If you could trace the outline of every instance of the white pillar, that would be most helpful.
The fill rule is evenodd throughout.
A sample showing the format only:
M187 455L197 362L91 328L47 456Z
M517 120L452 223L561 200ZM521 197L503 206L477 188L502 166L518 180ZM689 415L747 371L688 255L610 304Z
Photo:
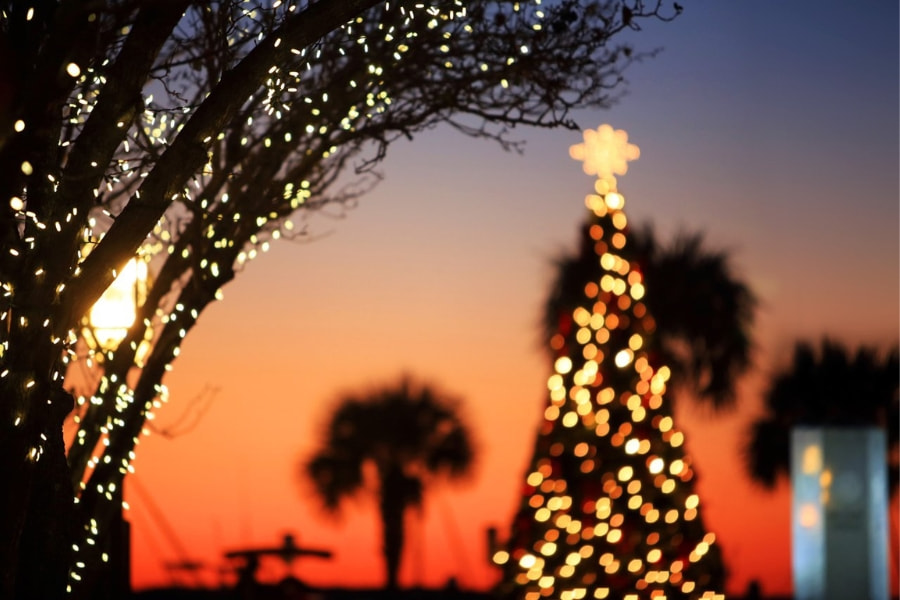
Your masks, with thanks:
M876 427L797 427L792 430L791 441L792 517L792 557L794 596L797 600L845 600L851 598L871 600L888 600L888 496L885 431Z

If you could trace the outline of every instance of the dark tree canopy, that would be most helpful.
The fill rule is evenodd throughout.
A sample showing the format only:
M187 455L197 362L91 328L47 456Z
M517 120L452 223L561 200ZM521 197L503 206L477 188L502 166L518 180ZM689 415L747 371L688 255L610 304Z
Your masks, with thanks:
M518 125L572 128L571 109L610 104L620 92L624 70L638 55L617 38L646 18L669 19L676 11L657 3L558 0L547 4L437 0L431 5L403 0L280 1L108 0L81 2L0 0L0 282L0 314L7 326L0 331L0 476L9 483L0 505L0 596L56 598L69 585L80 595L89 596L110 516L117 510L117 495L148 415L166 396L162 380L187 332L241 266L275 239L302 232L287 217L356 198L377 179L374 169L391 142L445 122L465 134L517 148L511 130ZM60 432L74 401L62 384L66 369L77 356L77 339L83 317L127 261L138 254L151 260L154 284L125 340L102 357L103 373L98 389L78 394L76 442L66 455ZM341 174L358 172L354 186L337 185ZM136 366L140 374L132 385L125 375Z
M765 413L748 428L748 439L744 450L747 469L753 479L768 488L773 488L781 475L790 477L790 437L792 428L799 426L820 426L843 427L875 426L885 428L888 444L887 454L888 480L891 492L896 493L898 482L898 445L900 441L897 425L900 420L900 356L896 347L885 353L879 353L874 347L862 346L852 349L834 340L823 338L817 347L807 342L798 342L795 346L791 363L774 374L765 396Z
M361 395L343 396L328 421L320 447L302 466L302 476L310 481L315 492L329 511L337 511L346 499L368 491L376 497L381 517L387 588L395 590L404 540L403 518L408 509L422 505L426 486L437 478L459 479L469 474L474 462L475 451L471 432L459 412L459 401L426 384L404 377L398 383L371 390ZM375 481L367 481L365 465L374 466Z
M710 248L700 233L679 232L669 244L661 244L652 225L629 229L629 241L634 259L644 275L648 292L644 302L655 323L655 335L651 337L649 351L654 360L666 365L672 370L671 387L695 394L698 401L709 402L714 408L726 408L735 405L737 380L752 366L752 331L757 301L751 289L737 274L731 258L727 252ZM547 343L558 333L560 317L565 318L584 296L584 284L602 276L603 271L597 258L590 230L596 219L592 218L581 228L578 251L566 254L555 260L556 278L551 286L544 306L543 337Z

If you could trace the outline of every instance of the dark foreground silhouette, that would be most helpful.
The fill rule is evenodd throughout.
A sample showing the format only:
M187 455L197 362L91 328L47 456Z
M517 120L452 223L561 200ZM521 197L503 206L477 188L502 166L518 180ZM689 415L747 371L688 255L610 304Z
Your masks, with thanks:
M463 591L450 586L443 589L423 589L419 588L390 590L374 589L311 588L294 579L288 579L277 584L271 585L257 584L252 590L228 589L217 590L168 588L148 590L137 592L133 595L133 600L395 600L491 600L493 596L484 592Z
M135 593L132 598L136 600L307 600L495 600L494 596L486 592L464 591L450 587L443 589L422 589L418 588L391 590L378 589L374 590L368 589L315 588L301 587L292 590L290 582L286 581L276 585L261 585L253 592L257 595L247 596L236 590L179 589L174 588L147 590ZM789 596L738 596L728 595L729 600L794 600Z
M412 509L422 507L426 485L438 479L459 480L470 474L474 461L475 451L471 431L461 413L458 400L429 384L416 381L408 376L402 376L399 381L361 392L342 395L328 420L319 449L301 464L301 475L328 512L335 513L348 498L374 493L382 526L386 588L398 589L398 579L405 536L404 516ZM367 466L373 467L374 477L367 477Z

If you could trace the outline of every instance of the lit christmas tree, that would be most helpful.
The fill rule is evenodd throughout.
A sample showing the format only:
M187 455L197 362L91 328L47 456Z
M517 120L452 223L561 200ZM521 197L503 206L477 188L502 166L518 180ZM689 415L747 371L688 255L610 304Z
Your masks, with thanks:
M664 399L670 371L645 350L656 325L641 301L645 293L644 280L629 248L624 196L617 191L615 175L625 175L628 161L639 157L638 147L629 143L626 132L606 126L584 132L584 143L572 146L570 156L584 162L585 173L597 175L596 192L585 197L591 213L584 251L596 253L600 277L585 278L582 296L561 311L558 330L550 341L555 370L548 380L549 398L518 510L506 548L495 553L492 560L504 570L499 592L507 598L540 599L609 598L619 600L695 598L723 598L724 568L714 535L704 529L690 461L684 450L684 435L674 425L670 406Z

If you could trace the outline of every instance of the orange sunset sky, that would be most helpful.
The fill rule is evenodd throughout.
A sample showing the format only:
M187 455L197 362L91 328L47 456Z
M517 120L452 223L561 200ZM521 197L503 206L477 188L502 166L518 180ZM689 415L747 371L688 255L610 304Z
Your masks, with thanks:
M157 413L154 432L137 447L136 474L125 485L133 531L133 583L137 588L170 583L164 563L191 557L207 564L201 581L215 585L224 550L280 543L283 533L293 532L302 544L333 550L334 560L300 560L293 573L314 585L379 586L383 581L376 507L364 501L349 505L340 521L323 515L297 478L298 461L313 450L320 427L336 395L411 372L461 396L479 444L477 471L467 485L436 487L428 493L422 518L411 519L401 581L408 585L441 585L454 576L464 588L487 588L497 577L487 558L486 527L496 526L504 537L513 512L545 398L549 365L539 345L537 322L553 273L550 260L573 243L593 181L568 155L568 146L582 140L579 131L517 131L528 147L522 157L441 128L392 148L382 170L386 179L351 211L311 216L305 242L277 242L269 253L250 263L190 333L168 379L172 402ZM738 409L716 416L681 399L676 416L696 465L702 510L732 573L728 591L740 593L756 578L766 594L791 593L789 495L785 482L772 493L750 484L739 455L745 429L760 412L766 376L786 362L795 340L830 336L850 344L893 345L898 337L898 4L890 1L690 2L675 23L649 25L633 39L642 48L664 47L663 53L630 69L628 95L613 109L576 115L585 129L605 122L626 130L643 153L619 182L631 223L653 222L666 240L678 229L704 230L711 247L725 248L758 296L756 368L742 383ZM183 557L153 516L158 508L188 555ZM281 577L280 565L264 565L264 576ZM172 438L159 432L190 429ZM896 553L896 518L890 536Z

